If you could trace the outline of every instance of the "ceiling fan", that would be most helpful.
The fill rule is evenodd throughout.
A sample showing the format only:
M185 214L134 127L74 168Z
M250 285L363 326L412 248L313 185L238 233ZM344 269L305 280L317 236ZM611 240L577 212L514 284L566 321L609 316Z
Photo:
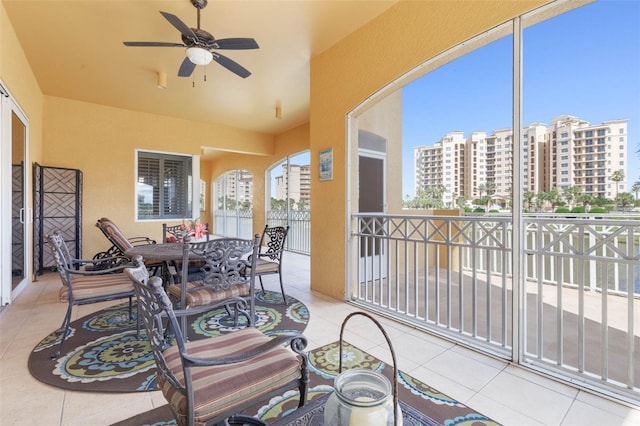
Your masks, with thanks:
M242 78L248 77L252 73L231 59L216 52L217 49L243 50L260 48L254 38L238 38L216 39L208 32L200 28L200 10L207 6L208 0L190 0L192 4L197 10L197 28L189 28L179 17L166 12L160 11L167 21L180 31L183 43L159 42L129 41L122 42L125 46L142 47L186 47L186 56L179 69L178 76L183 77L190 77L196 65L207 65L213 60Z

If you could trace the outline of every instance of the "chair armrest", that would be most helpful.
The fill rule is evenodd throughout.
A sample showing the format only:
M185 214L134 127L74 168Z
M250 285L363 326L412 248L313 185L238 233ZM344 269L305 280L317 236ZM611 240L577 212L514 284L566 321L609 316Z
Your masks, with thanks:
M156 244L156 241L150 238L146 237L131 237L133 238L128 238L128 240L133 246L140 245L152 244Z
M114 262L115 266L103 269L87 270L67 270L67 272L77 275L93 276L104 275L116 272L123 272L126 267L138 266L131 263L127 257L123 256L113 256L113 257L98 259L72 259L72 265L77 266L84 265L89 266L103 263L104 262Z
M224 365L242 362L249 360L261 354L279 346L290 345L297 353L302 354L302 350L307 346L307 339L300 333L288 335L279 335L249 351L237 354L232 356L203 358L190 356L189 354L182 354L187 365L192 366L207 366Z

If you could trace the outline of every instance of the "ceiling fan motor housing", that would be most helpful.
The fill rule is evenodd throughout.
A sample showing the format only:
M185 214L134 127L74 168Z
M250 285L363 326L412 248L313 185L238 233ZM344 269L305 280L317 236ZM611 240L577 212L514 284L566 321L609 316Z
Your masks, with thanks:
M202 9L206 7L208 3L208 0L191 0L192 5L196 8L198 9Z
M208 32L204 30L196 28L190 28L196 36L196 39L183 34L181 38L184 44L189 47L198 46L205 48L211 48L215 47L215 38Z

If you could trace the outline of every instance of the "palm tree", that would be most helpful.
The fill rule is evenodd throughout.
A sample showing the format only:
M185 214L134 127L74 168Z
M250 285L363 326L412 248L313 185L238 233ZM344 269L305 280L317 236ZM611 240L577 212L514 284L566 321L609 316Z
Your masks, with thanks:
M635 199L638 200L638 194L640 191L640 181L638 181L634 183L634 184L631 188L631 192L635 193Z
M621 206L623 211L624 211L625 207L628 206L633 205L634 200L632 194L628 192L624 192L619 194L616 198L616 204Z
M530 191L525 191L523 194L523 200L528 210L531 210L535 196L536 195L534 192Z
M546 199L550 202L552 209L552 211L555 210L555 207L561 204L561 197L559 191L556 186L555 187L551 189L551 190L547 195Z
M541 191L536 194L535 202L537 209L537 211L541 211L541 210L544 205L545 201L547 201L549 197L547 192Z
M616 193L615 197L617 198L619 185L619 182L624 181L625 177L624 171L622 170L617 170L615 171L614 171L610 179L616 183Z
M578 197L581 193L583 189L579 186L568 186L563 189L565 199L566 199L569 206L573 207L573 204L574 200L577 201Z

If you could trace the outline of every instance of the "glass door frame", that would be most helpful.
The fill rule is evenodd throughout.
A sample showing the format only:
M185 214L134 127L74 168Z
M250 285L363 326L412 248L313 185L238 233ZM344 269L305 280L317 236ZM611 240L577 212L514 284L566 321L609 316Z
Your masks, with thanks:
M12 302L19 293L24 290L30 281L32 271L31 258L31 226L32 222L31 189L31 168L29 158L29 120L2 81L0 81L0 222L0 230L2 235L13 235L12 228L12 208L13 204L12 189L12 117L15 115L25 127L24 131L23 180L24 184L23 199L23 206L20 217L23 223L23 277L17 285L12 286L12 271L13 257L12 238L1 238L0 255L0 264L1 268L0 285L1 305L6 305Z

